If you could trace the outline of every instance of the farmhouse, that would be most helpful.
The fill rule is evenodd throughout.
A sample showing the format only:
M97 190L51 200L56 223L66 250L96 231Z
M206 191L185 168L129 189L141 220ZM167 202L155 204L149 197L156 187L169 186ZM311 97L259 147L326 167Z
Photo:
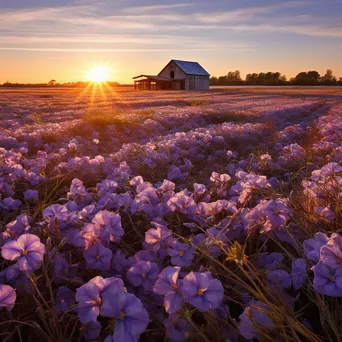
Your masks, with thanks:
M158 75L141 75L134 77L135 89L142 90L209 90L209 81L210 75L199 63L179 60L171 60L161 71Z

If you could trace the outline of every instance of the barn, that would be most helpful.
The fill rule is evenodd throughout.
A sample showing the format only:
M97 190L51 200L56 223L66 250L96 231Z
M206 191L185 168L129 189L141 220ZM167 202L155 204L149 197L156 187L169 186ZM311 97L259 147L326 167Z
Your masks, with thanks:
M162 69L158 75L140 75L133 78L136 90L203 90L201 91L209 90L209 81L210 75L199 63L195 62L176 60L173 59Z

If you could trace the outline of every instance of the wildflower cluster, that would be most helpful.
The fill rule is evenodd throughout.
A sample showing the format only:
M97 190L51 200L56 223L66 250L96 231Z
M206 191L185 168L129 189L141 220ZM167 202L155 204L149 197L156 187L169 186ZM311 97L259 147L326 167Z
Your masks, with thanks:
M234 102L221 95L212 94L214 101L205 108L177 106L180 94L175 95L171 113L162 94L157 96L154 111L142 114L138 109L149 104L151 100L128 93L127 100L133 102L131 111L106 128L81 121L85 104L66 103L67 108L42 118L44 124L34 123L26 113L33 110L33 99L18 107L13 103L6 108L6 118L2 123L0 155L0 302L2 334L19 341L22 321L27 333L34 341L88 340L133 342L138 340L201 341L280 340L320 340L319 336L338 340L336 297L342 297L342 238L340 234L342 193L342 165L341 124L338 118L342 107L332 99L330 111L317 99L308 100L280 98L279 101L250 98ZM222 122L221 113L226 107L242 116L241 122ZM99 98L97 106L105 108L110 104ZM315 127L317 136L316 142L309 139ZM49 105L42 99L39 105L46 110ZM320 320L327 313L331 319ZM315 309L309 315L306 307Z

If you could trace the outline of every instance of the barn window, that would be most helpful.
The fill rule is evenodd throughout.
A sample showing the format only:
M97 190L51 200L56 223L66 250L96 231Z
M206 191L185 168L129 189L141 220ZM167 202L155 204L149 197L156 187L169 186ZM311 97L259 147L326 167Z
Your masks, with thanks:
M170 73L170 78L173 79L175 78L175 72L172 70Z

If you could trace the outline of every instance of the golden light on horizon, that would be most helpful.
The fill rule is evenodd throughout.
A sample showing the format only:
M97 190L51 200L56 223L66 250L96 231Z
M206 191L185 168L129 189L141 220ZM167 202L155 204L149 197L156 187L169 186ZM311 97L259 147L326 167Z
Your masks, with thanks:
M107 81L111 78L111 70L109 67L102 65L96 65L89 70L86 75L87 80L92 82L95 83L103 83Z

